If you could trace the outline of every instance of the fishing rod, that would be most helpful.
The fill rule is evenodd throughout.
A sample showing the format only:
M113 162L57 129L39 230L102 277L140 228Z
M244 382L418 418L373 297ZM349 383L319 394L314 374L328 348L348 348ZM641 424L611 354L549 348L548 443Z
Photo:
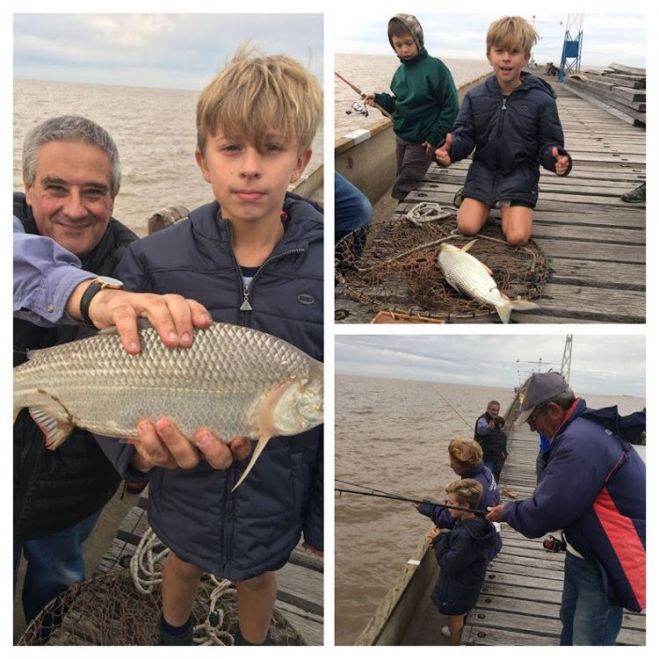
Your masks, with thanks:
M446 398L438 388L438 394L442 399L450 408L467 426L471 431L473 428L472 424L467 421L462 415Z
M342 76L335 71L335 76L345 83L363 99L368 95L352 83ZM381 106L376 103L374 105L383 115L392 120L393 120L392 115L388 112Z
M438 507L483 515L487 515L488 511L484 510L467 508L446 504L442 504L431 501L425 500L414 499L387 493L373 493L375 491L367 492L335 487L335 492L359 495L375 497L414 503L414 504L425 503Z

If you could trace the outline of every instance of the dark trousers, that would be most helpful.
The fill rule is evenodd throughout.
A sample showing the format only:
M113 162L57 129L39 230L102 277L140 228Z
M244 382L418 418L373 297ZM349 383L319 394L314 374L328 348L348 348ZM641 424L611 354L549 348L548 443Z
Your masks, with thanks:
M408 193L416 189L423 179L430 165L433 161L433 155L426 155L426 148L419 143L408 142L396 136L396 145L397 173L391 194L393 198L400 200L404 199Z

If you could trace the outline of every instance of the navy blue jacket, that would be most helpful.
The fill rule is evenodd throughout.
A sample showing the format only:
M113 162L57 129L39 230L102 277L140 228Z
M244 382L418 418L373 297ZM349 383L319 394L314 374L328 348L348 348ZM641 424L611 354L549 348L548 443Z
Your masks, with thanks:
M149 523L160 539L181 558L209 572L237 581L282 567L304 531L305 541L321 550L323 546L322 427L295 436L272 438L248 477L232 495L231 490L246 467L247 461L234 462L227 471L213 470L205 461L192 470L154 468L149 473L150 492L148 513ZM230 223L222 219L216 202L195 209L187 220L133 243L116 271L129 290L163 293L173 292L203 302L215 320L251 327L283 338L316 359L323 359L323 217L309 202L288 194L283 207L289 216L284 236L245 290L232 247ZM100 440L121 474L126 473L135 449L112 440Z
M469 478L477 480L483 488L483 495L477 507L482 510L498 505L500 501L500 494L498 486L489 468L482 463L460 475L462 479ZM422 502L417 508L420 513L430 518L438 528L453 528L457 522L457 518L451 516L450 512L447 508L426 502ZM502 548L502 542L500 534L496 533L495 541L490 549L488 560L492 560Z
M440 567L440 574L432 593L431 599L440 612L447 615L466 614L476 605L485 577L490 554L496 538L499 534L495 530L493 524L484 518L478 517L471 519L457 521L451 531L442 533L436 538L433 545L437 561Z
M552 155L552 147L557 147L560 154L570 155L564 150L564 138L553 90L549 84L530 74L522 71L522 84L507 96L503 96L494 75L467 93L452 130L453 142L450 153L453 162L463 159L475 151L464 188L464 195L491 204L498 200L522 200L533 204L537 202L539 174L539 165L555 173L555 161ZM570 156L569 173L573 163Z
M567 418L553 439L539 483L531 498L506 504L504 511L504 520L527 537L538 537L556 529L564 529L567 541L584 557L597 561L601 568L605 590L609 601L633 611L645 609L645 537L646 497L645 464L630 443L617 434L621 419L608 408L603 410L588 410L584 401L579 398L570 410Z

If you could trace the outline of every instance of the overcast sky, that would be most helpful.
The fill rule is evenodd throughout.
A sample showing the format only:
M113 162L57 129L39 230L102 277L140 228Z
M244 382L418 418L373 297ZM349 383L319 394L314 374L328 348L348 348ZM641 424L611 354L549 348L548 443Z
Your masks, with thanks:
M646 60L646 30L647 20L645 14L605 14L585 13L583 17L582 64L604 66L613 62L644 67ZM417 17L423 26L426 46L431 55L439 57L477 59L485 58L485 37L489 24L506 12L506 8L499 6L493 13L461 14L439 13L416 13ZM371 12L371 17L360 20L340 21L335 30L335 52L350 53L393 54L387 38L386 30L389 14ZM568 16L567 12L551 14L541 12L542 4L529 3L522 14L529 22L534 22L541 39L533 51L534 59L541 64L551 61L558 65L560 61ZM571 36L576 37L578 31L572 25Z
M515 336L380 336L336 336L336 374L347 374L499 387L513 387L524 381L532 368L538 370L538 360L542 359L543 370L560 370L565 342L565 335ZM570 381L575 391L582 393L645 396L645 338L640 336L596 336L574 335Z
M248 41L268 53L286 53L303 62L321 79L323 70L323 21L322 14L70 14L14 14L14 77L21 79L52 80L198 90L221 68L240 44Z

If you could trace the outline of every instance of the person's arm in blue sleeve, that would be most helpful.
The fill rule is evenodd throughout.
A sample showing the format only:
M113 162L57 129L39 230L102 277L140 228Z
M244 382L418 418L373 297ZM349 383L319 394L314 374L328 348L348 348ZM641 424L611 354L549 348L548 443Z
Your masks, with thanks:
M470 94L467 94L464 99L460 110L451 131L452 139L452 143L450 152L451 162L456 162L465 158L473 151L476 145L474 137L475 133L473 112Z
M313 552L314 549L322 552L324 547L324 512L323 508L324 504L323 439L323 425L318 430L320 435L319 444L316 460L315 470L307 514L303 525L304 543Z
M74 324L80 322L68 314L66 310L67 303L73 292L82 282L95 278L95 274L82 270L80 260L49 237L25 233L21 220L13 216L13 276L14 280L13 297L13 309L14 317L29 321L43 327L51 327L57 324Z
M513 528L529 538L536 538L554 530L564 528L585 514L591 509L595 499L603 487L607 473L607 464L595 464L589 458L587 448L579 451L572 447L565 450L560 450L552 457L544 471L542 479L531 497L521 501L506 503L502 519Z
M475 433L480 436L486 436L490 431L490 427L486 418L480 417L476 425Z
M450 514L447 508L433 504L424 501L417 505L417 511L423 515L429 517L438 528L452 528L454 525L456 520Z

